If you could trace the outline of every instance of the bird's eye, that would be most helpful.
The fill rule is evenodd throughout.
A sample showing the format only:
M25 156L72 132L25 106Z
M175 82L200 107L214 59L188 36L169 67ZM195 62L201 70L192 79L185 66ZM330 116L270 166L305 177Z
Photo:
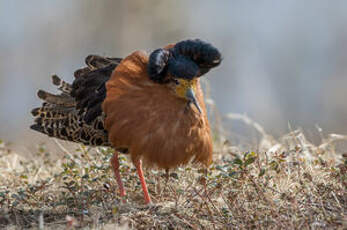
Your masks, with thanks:
M179 85L179 81L177 79L173 79L173 82L177 85Z

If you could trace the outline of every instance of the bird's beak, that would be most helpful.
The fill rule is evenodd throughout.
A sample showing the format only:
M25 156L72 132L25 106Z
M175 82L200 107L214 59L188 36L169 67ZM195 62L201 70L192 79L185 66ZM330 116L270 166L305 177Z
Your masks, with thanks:
M187 103L192 103L197 109L199 112L200 113L202 112L201 108L195 96L195 92L194 92L193 88L189 87L186 92L186 96L185 94L186 98L190 101Z

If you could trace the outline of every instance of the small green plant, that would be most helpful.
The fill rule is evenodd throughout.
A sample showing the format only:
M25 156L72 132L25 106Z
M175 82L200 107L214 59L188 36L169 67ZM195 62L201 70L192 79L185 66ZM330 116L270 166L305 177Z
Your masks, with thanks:
M277 141L265 135L266 141L273 144L266 148L259 147L259 151L244 152L232 146L228 140L222 145L217 145L215 149L214 161L208 170L200 169L193 165L167 172L153 169L146 172L146 179L154 202L154 206L144 206L141 187L132 165L126 155L122 155L120 159L121 165L120 169L125 187L128 192L125 205L118 195L118 191L109 162L114 150L107 148L92 148L74 145L74 150L59 149L55 155L43 144L39 145L31 158L12 151L4 143L0 144L0 228L24 228L69 229L79 228L90 229L113 229L117 228L150 229L274 229L282 228L299 229L344 229L346 225L345 215L347 208L346 192L347 182L347 173L346 157L339 158L335 152L327 151L318 151L333 143L327 139L318 147L299 137L300 132L294 132Z

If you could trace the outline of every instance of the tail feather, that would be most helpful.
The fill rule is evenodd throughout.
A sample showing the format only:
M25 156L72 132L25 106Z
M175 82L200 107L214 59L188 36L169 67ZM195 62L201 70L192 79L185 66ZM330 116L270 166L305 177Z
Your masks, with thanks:
M88 67L84 67L84 68L79 69L74 72L74 77L77 79L82 76L91 71L92 70Z
M70 94L72 90L72 86L68 83L62 80L56 75L52 75L52 83L57 86L58 89L64 93L68 95Z
M70 96L63 94L58 95L52 94L43 90L39 90L37 94L39 98L47 102L47 103L64 106L67 107L74 107L76 103L74 99Z
M30 128L41 133L64 140L72 141L89 145L96 146L100 145L105 146L110 146L106 130L104 128L104 113L102 112L101 105L105 97L106 92L105 87L105 83L110 77L112 72L122 59L118 58L107 58L95 55L89 55L85 61L87 66L74 72L75 79L72 85L61 79L56 75L52 75L52 83L56 86L61 93L56 95L39 89L37 96L44 101L41 107L35 108L31 111L35 123Z
M91 70L100 69L106 67L111 64L116 64L118 65L121 61L123 59L119 58L107 58L96 55L90 55L86 57L85 62L87 65Z
M46 110L42 108L36 108L31 111L32 115L36 118L44 118L48 120L54 120L59 119L66 118L69 113L70 111L71 113L71 108L69 111L68 109L64 111L62 110L57 110L49 109L51 110Z
M59 106L51 107L53 106L48 106L48 104L39 107L32 109L31 114L35 117L41 116L40 117L54 118L58 116L62 116L65 115L73 110L73 108L69 107L63 107Z

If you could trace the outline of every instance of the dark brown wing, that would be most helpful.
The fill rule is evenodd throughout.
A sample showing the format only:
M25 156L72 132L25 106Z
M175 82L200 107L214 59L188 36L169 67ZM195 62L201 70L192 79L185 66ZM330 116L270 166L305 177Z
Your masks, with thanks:
M75 72L75 79L72 85L62 80L56 75L52 76L53 84L57 86L61 93L56 95L40 90L38 92L38 97L44 101L41 107L32 110L32 114L35 118L35 123L31 127L32 129L56 138L62 139L94 146L110 146L108 139L106 130L104 128L104 115L102 111L101 106L106 94L105 83L110 77L113 70L115 69L122 59L118 58L107 58L95 55L89 55L85 60L87 67L80 69Z

